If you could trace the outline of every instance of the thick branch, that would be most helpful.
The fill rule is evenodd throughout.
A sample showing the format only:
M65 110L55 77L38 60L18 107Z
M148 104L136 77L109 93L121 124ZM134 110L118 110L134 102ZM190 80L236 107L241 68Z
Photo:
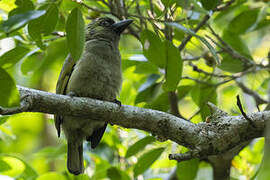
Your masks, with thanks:
M270 111L260 112L249 114L249 117L257 127L255 128L251 127L249 122L244 119L243 116L230 116L225 113L220 113L219 116L216 112L211 118L210 123L202 123L194 124L177 117L170 114L154 110L147 109L124 105L121 107L114 103L107 102L86 98L71 97L63 95L59 95L42 91L27 88L18 86L22 100L21 107L16 109L8 109L0 108L0 114L12 114L20 112L40 112L82 117L95 117L95 119L105 120L110 123L119 125L128 128L134 128L147 131L159 136L164 137L189 148L195 153L196 150L195 157L204 158L210 155L216 155L227 151L233 148L242 142L258 137L262 137L266 122L266 121L270 119Z

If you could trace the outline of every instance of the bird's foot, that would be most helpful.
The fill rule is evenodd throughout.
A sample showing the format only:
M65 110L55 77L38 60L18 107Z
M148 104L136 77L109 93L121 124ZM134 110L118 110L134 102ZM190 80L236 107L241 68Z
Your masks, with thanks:
M120 108L122 105L121 101L120 101L116 99L114 99L113 102L116 103Z
M76 97L76 93L72 91L71 91L68 93L66 94L71 97L72 99L72 97Z

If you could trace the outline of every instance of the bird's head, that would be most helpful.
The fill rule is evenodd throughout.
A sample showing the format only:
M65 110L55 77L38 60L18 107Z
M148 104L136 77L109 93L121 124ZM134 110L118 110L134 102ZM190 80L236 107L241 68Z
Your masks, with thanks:
M95 20L88 25L86 29L86 41L93 39L104 39L109 41L118 42L120 38L121 33L132 23L132 20L123 20L119 22L116 22L112 19L107 17L103 17Z

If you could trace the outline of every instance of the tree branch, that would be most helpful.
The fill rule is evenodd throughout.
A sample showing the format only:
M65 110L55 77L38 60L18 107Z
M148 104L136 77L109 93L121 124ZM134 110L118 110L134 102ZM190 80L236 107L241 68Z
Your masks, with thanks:
M210 17L208 14L207 15L206 14L200 23L199 23L193 31L196 33L198 30L206 24ZM192 35L189 35L185 38L184 38L178 48L180 52L181 51L182 51L186 45L192 37Z
M259 94L254 91L250 89L241 82L238 80L236 80L237 85L241 88L243 92L253 97L256 103L256 106L258 106L262 104L267 104L268 102L262 98L261 98Z
M210 123L203 122L196 124L190 122L167 113L153 110L124 105L121 107L114 103L96 100L88 98L70 97L27 88L19 86L17 86L20 92L22 98L20 107L10 109L0 108L0 114L4 115L22 112L40 112L52 114L57 114L81 117L94 117L99 120L107 120L108 123L119 125L126 128L134 128L150 132L155 135L157 135L173 141L180 145L188 147L195 156L199 158L204 158L211 155L217 155L228 151L243 142L259 137L263 136L265 125L267 120L270 120L270 111L260 112L249 114L249 117L256 126L256 128L252 128L249 123L243 116L230 116L217 108L210 104L213 114L210 118Z

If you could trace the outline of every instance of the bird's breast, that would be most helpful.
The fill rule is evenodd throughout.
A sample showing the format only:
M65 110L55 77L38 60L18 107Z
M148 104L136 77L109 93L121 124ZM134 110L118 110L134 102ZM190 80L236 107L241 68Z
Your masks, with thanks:
M98 99L111 101L115 98L120 88L122 79L121 76L121 60L119 51L117 47L114 48L113 45L106 42L86 42L85 49L80 60L77 63L71 75L67 88L67 93L71 91L75 92L79 96L86 97L90 97Z

